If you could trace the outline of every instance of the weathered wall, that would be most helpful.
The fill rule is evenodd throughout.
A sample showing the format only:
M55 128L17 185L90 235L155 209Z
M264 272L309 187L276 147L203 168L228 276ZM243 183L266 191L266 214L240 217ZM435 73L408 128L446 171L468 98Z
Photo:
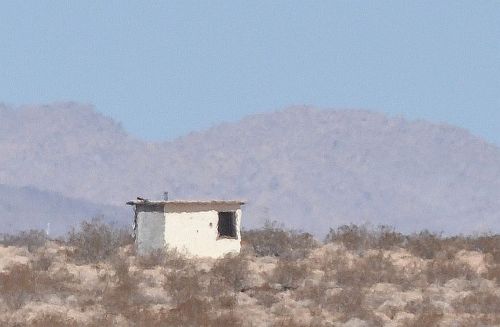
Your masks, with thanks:
M166 206L165 211L166 218L165 229L165 239L168 247L177 249L191 255L210 257L220 257L229 252L239 252L241 247L241 236L240 232L241 220L241 211L238 206L225 205L212 209L215 207L181 205L183 206ZM237 239L225 238L218 238L218 211L234 211L236 214L236 223Z
M165 245L165 215L163 207L157 208L144 208L138 207L136 215L136 241L137 249L139 254L145 254L155 249L162 249Z

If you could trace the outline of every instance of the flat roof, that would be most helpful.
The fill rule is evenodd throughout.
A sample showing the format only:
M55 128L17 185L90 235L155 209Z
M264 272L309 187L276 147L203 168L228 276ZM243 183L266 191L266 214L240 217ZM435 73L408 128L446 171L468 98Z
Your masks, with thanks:
M149 200L145 199L143 200L136 200L130 201L125 204L130 205L162 205L175 204L180 205L185 204L194 205L192 204L199 205L244 205L246 201L238 200L166 200L168 201L162 200Z

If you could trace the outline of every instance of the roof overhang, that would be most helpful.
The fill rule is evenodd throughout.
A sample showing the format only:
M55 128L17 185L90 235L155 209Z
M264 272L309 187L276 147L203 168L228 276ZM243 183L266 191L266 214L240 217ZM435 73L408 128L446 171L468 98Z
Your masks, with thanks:
M171 204L174 205L244 205L246 201L238 200L169 200L167 201L149 200L143 199L145 200L138 200L130 201L125 204L130 205L152 205L150 206L167 205Z

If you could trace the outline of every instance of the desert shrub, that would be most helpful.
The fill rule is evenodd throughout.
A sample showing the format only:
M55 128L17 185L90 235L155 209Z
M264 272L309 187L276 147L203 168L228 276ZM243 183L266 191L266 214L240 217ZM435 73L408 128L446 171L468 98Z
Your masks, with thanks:
M271 307L275 303L279 302L279 298L276 295L276 291L274 290L257 290L253 295L253 297L257 300L257 304L263 306L267 308Z
M212 274L208 274L203 277L208 278L208 286L206 279L201 281L200 283L203 287L200 291L211 303L215 307L222 309L232 309L236 306L237 302L236 294L235 289L228 281L224 280L224 276L215 276Z
M432 304L429 298L424 298L424 300L420 302L411 302L406 305L405 311L415 314L414 318L405 322L405 326L416 327L437 327L444 315L441 309Z
M436 257L436 254L442 251L444 243L441 235L439 234L432 233L428 231L422 231L421 233L409 235L406 247L413 255L426 259L432 259Z
M188 258L182 253L175 248L171 249L166 248L164 251L165 255L163 264L166 267L173 270L183 270L187 269L192 266L192 263L189 258Z
M279 302L279 298L276 296L279 290L272 288L268 282L267 282L259 286L254 287L246 291L249 296L256 299L258 305L261 305L267 308L271 307L275 303Z
M270 307L275 303L279 302L279 300L274 293L266 292L258 292L254 295L257 300L257 304L266 307Z
M46 251L42 251L41 253L37 253L39 254L33 259L32 264L33 269L39 271L47 272L52 264L54 259L55 258Z
M44 231L40 230L30 230L28 231L22 231L17 234L12 235L10 234L3 234L0 238L1 239L0 243L6 246L27 247L28 251L32 252L39 248L44 246L48 240L48 236Z
M244 325L242 319L241 320L240 315L236 314L233 310L228 311L230 312L225 312L220 315L218 315L214 318L212 318L210 322L210 326L217 327L223 326L230 327L237 327L242 326Z
M412 319L405 324L405 326L412 327L436 327L440 326L440 322L444 316L443 311L434 307L432 310L425 310L421 312Z
M500 264L496 264L492 265L489 265L487 269L487 271L485 275L486 278L493 281L496 281L497 285L499 285L500 287Z
M133 319L129 319L133 326L142 327L142 326L153 327L162 327L166 326L181 327L196 327L200 326L207 327L218 327L222 326L233 327L243 326L243 320L232 310L227 310L220 312L209 312L215 308L208 301L198 298L194 298L182 304L173 309L167 310L162 309L159 313L153 312L149 310L142 310Z
M175 304L179 305L197 297L201 296L202 290L202 284L198 272L193 268L184 270L180 273L177 271L173 271L166 274L165 279L163 283L163 287L167 292Z
M240 291L244 289L245 285L245 280L249 273L248 268L248 261L241 255L228 254L222 258L217 260L211 270L212 275L216 278L223 280L228 287L234 291Z
M476 273L472 270L468 264L453 259L441 258L436 258L429 262L428 262L424 271L425 276L428 282L431 283L443 284L447 281L454 278L462 278L470 280L476 277Z
M278 319L270 326L275 327L308 327L308 325L305 325L302 323L297 322L293 317L285 316L287 317L282 317Z
M68 272L66 268L62 268L49 274L47 271L41 271L34 269L32 264L17 264L9 267L6 271L0 273L0 295L11 309L19 309L27 301L38 299L51 292L60 294L68 293L69 289L67 285L73 281L73 276Z
M103 293L103 305L109 310L113 312L122 312L127 308L139 302L140 298L138 290L138 279L131 274L129 264L127 260L118 256L115 256L111 258L110 262L114 272L112 276L107 275L107 286Z
M351 250L355 250L366 249L370 247L370 234L368 230L365 226L359 226L353 224L349 225L344 225L339 227L335 230L330 228L329 232L325 238L325 243L342 243L347 249Z
M308 327L330 327L331 325L331 323L325 320L321 315L322 310L320 309L309 308L312 318Z
M217 277L211 274L202 275L202 279L201 283L207 287L203 289L203 292L207 297L212 299L216 299L223 296L230 295L234 294L234 289L229 286L225 280L221 277Z
M374 247L378 249L383 249L387 250L396 247L402 246L405 242L405 236L400 233L395 231L394 227L383 225L379 225L375 231L375 235L376 235L374 243Z
M467 240L469 250L478 251L486 254L490 254L492 258L495 263L500 264L500 235L483 235L476 237L469 237Z
M474 292L452 302L452 305L457 312L472 314L500 314L500 297L497 295L491 292L479 290L479 291Z
M357 318L366 321L371 326L382 326L381 320L368 309L364 306L365 295L362 289L357 286L347 287L342 289L338 292L326 297L324 306L322 306L334 314L340 313L342 316L342 321L346 321L353 318Z
M78 322L72 318L70 318L63 314L59 313L50 313L44 312L30 321L30 326L45 327L59 327L76 326Z
M163 308L159 310L151 310L144 306L133 306L128 308L125 314L130 326L137 327L147 326L148 327L162 327L166 326L165 323L168 317L168 310ZM94 322L92 326L98 327L105 326L113 326L117 324L110 319L108 315L101 318L103 320Z
M286 230L281 227L275 222L266 222L264 228L245 231L242 232L242 238L243 242L249 244L253 249L254 253L258 256L273 256L278 257L287 256L291 256L295 258L304 258L310 251L312 249L318 246L316 241L311 234L288 230Z
M114 225L102 222L100 219L95 218L88 222L86 221L82 222L78 230L72 229L67 236L68 244L74 247L73 258L80 262L87 263L94 263L111 257L119 247L131 243L131 238L130 233L125 229L115 227Z
M165 263L166 251L162 249L155 249L146 254L140 255L137 258L137 263L141 268L146 269L150 269L157 266L163 266Z
M171 249L166 247L163 249L157 249L145 254L137 256L137 263L141 268L146 269L150 269L156 267L163 267L168 268L174 270L182 270L187 268L190 264L190 260L183 254L176 249L177 248Z
M17 310L27 301L32 299L36 292L38 274L28 265L17 264L10 267L7 271L0 273L0 293L3 299L10 308Z
M347 267L349 264L347 256L346 250L342 249L338 249L334 250L329 250L325 251L323 255L319 258L318 267L316 267L320 269L325 272L324 279L327 281L334 281L336 274L336 269L339 267Z
M313 302L316 307L322 307L327 301L328 296L326 291L328 288L322 280L321 282L317 283L310 283L306 282L304 285L299 288L294 292L294 296L296 300L308 300Z
M475 316L461 317L459 321L458 320L454 326L459 327L479 327L494 326L498 326L500 323L500 315L477 315Z
M190 297L185 301L177 305L176 308L170 310L164 322L164 326L174 326L179 327L190 326L194 327L201 326L215 326L212 322L209 313L211 311L212 307L209 302L198 297Z
M66 267L61 267L53 271L37 271L37 290L41 295L45 295L49 293L54 293L60 296L65 296L69 295L72 291L72 285L74 282L74 276L70 273Z
M150 269L159 266L175 270L181 270L185 269L190 264L190 260L186 256L180 252L175 248L172 249L166 248L162 249L157 249L149 252L149 253L137 256L137 263L141 268L146 269Z
M94 316L91 321L86 323L85 326L89 327L118 326L143 327L159 327L170 326L165 323L169 317L169 310L162 308L157 309L141 305L135 305L124 308L124 311L115 313L104 311L99 314ZM126 322L121 321L125 317ZM70 326L76 326L75 324Z
M390 259L383 255L382 251L355 259L350 265L339 265L336 270L336 279L339 285L348 286L354 286L367 287L377 283L392 283L399 284L404 278L398 269L393 264Z
M216 302L219 308L224 309L233 309L236 307L237 303L237 298L235 294L223 294L217 298L217 302Z
M309 268L306 263L301 263L297 261L284 258L280 258L270 277L270 282L279 284L285 289L295 289L299 287L302 283L306 277L309 272Z
M335 230L331 228L325 239L325 243L335 242L338 243L342 243L347 249L359 251L370 249L389 249L396 246L400 246L404 243L405 239L402 234L397 232L390 226L381 225L375 228L365 225L360 226L353 224L349 225L342 225Z

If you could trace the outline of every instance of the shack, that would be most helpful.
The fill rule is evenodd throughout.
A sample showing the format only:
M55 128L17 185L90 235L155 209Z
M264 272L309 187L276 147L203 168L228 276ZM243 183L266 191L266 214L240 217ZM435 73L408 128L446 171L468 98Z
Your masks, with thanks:
M236 200L230 201L219 200L203 201L154 201L138 198L138 200L127 202L128 205L134 206L134 226L136 246L139 254L146 254L156 249L175 248L189 256L210 257L217 258L231 252L239 253L241 248L241 237L240 230L242 213L240 208L245 202Z

